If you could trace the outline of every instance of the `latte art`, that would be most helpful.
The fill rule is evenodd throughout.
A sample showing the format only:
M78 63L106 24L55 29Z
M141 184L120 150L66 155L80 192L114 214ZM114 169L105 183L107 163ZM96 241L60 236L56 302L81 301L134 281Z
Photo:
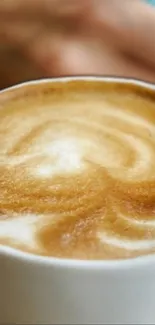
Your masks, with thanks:
M59 257L85 259L110 259L134 257L155 252L155 100L151 91L145 91L139 87L122 84L107 84L99 81L89 82L79 80L65 83L56 82L39 85L32 85L0 94L0 240L0 244L13 247L18 249L40 255Z

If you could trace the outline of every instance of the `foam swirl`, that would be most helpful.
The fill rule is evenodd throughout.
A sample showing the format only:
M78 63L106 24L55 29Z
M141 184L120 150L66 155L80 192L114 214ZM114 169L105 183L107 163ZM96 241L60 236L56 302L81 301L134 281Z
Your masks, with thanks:
M115 84L109 88L104 85L77 81L69 84L53 84L40 88L35 86L28 88L26 97L18 90L14 91L15 97L0 95L0 201L0 244L15 247L22 250L42 255L86 259L105 259L126 258L155 252L155 100L150 96L140 94L138 88L130 88L126 85L119 87Z

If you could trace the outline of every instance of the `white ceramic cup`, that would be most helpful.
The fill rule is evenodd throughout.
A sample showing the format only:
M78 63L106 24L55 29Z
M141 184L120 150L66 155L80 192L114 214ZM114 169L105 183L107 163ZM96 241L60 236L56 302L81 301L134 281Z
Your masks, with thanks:
M109 261L84 261L50 258L32 255L15 250L8 247L0 246L0 323L3 324L103 324L155 324L155 255L146 256L133 259ZM144 82L128 79L99 77L97 80L108 82L114 81L120 83L138 84L145 89L148 88L155 90L155 86ZM58 78L58 79L35 81L10 88L14 91L19 87L24 87L28 84L47 83L57 80L58 83L67 81L74 78ZM90 81L94 81L96 77L80 77L75 79L81 79ZM1 99L1 93L8 92L9 97L9 89L0 93L0 101Z

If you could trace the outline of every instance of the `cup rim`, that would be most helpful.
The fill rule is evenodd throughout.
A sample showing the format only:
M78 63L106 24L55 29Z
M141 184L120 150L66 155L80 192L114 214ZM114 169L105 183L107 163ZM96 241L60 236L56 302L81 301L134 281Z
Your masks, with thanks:
M143 88L155 90L155 81L153 84L153 82L141 79L124 76L102 75L81 75L83 74L75 76L69 75L62 76L36 79L35 79L27 81L21 82L12 86L10 86L0 90L0 95L3 93L22 88L25 86L29 86L37 84L47 84L61 82L63 83L75 81L77 80L82 81L88 81L92 82L96 80L100 82L104 82L103 81L108 83L110 82L125 83L137 86L141 86Z
M0 256L3 255L7 256L9 258L18 260L27 263L42 265L47 266L56 266L60 268L67 268L92 270L106 270L113 271L121 269L122 270L128 270L131 268L137 268L150 265L155 264L155 253L137 257L131 258L122 259L106 260L86 260L70 259L53 257L38 255L22 251L17 248L12 248L9 246L0 244ZM50 78L45 78L28 81L20 83L4 89L0 90L0 95L7 92L28 86L34 85L56 83L62 82L63 83L75 81L77 80L82 81L87 81L92 82L96 80L100 82L104 82L111 83L109 82L123 83L142 87L143 89L154 90L155 92L155 83L150 82L139 79L129 77L115 76L107 76L109 75L102 76L90 75L92 76L82 75L76 76L66 76Z

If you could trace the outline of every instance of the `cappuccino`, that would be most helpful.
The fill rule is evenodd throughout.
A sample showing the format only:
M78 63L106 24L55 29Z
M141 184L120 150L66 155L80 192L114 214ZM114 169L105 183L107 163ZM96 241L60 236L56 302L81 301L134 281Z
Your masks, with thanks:
M74 79L70 81L66 79L66 82L58 81L27 84L0 93L0 244L38 255L77 259L115 259L130 258L155 252L155 92L129 83L108 82L97 79L91 80Z

